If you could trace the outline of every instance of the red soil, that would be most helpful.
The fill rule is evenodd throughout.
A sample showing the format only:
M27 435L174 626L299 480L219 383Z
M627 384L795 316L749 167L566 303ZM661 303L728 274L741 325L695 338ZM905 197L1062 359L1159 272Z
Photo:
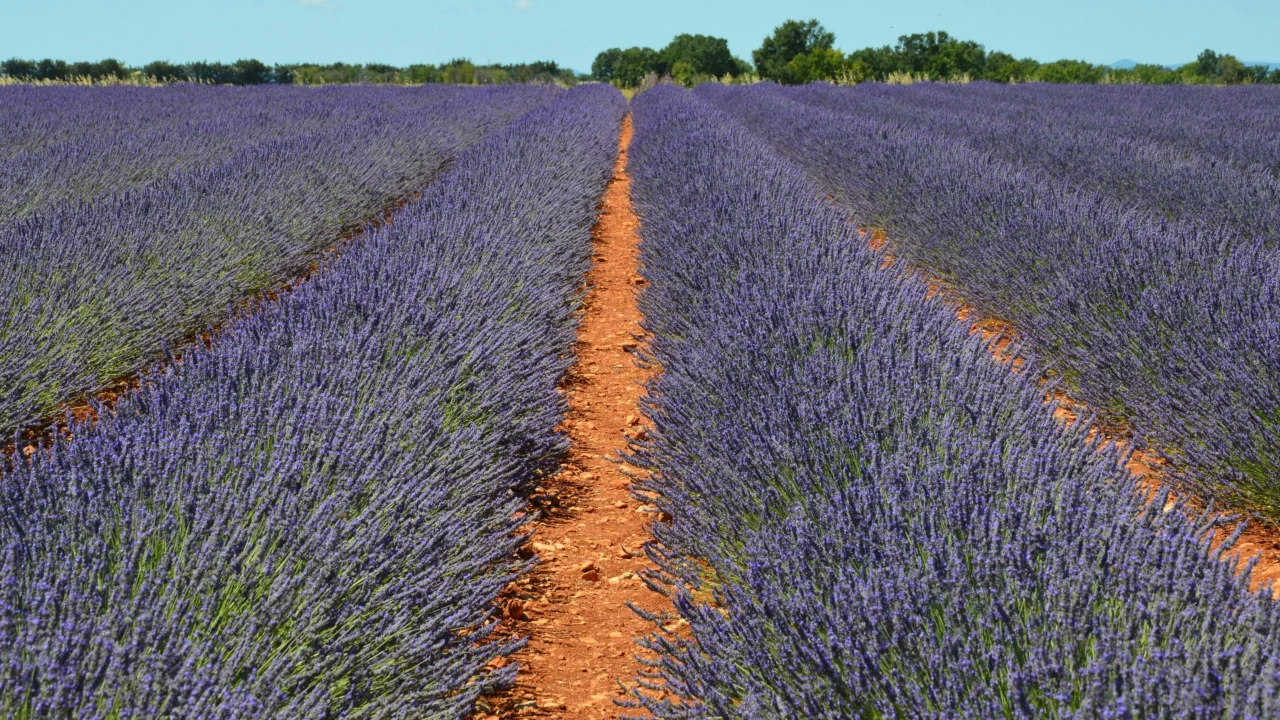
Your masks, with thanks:
M998 319L981 317L975 308L967 304L953 291L923 269L910 269L921 275L928 285L930 296L941 294L954 309L959 320L969 324L970 333L981 333L984 340L999 338L988 347L996 361L1021 369L1024 359L1015 355L1011 347L1020 344L1017 330L1012 324ZM1261 590L1269 582L1273 583L1273 595L1280 598L1280 529L1250 523L1224 559L1240 559L1242 569L1245 561L1257 555L1259 559L1250 576L1250 588L1255 591ZM1163 460L1156 454L1133 449L1125 466L1146 491L1149 500L1153 500L1166 480ZM1046 394L1045 401L1058 403L1053 416L1065 425L1073 423L1081 416L1098 416L1087 404L1070 397L1059 389ZM882 268L891 268L898 262L890 252L888 240L881 230L863 230L872 249L884 257ZM1089 432L1127 451L1131 450L1126 429L1093 425ZM1213 545L1214 550L1233 534L1236 522L1216 530ZM1186 498L1193 511L1204 506L1194 498ZM1175 501L1171 496L1168 507Z
M627 606L627 602L652 612L664 607L665 597L648 589L637 574L653 567L642 552L649 521L663 521L650 507L637 503L630 493L630 477L640 470L610 460L633 439L644 438L648 422L638 407L644 384L655 371L638 365L631 354L643 343L636 297L644 281L639 275L637 219L631 209L626 162L632 127L629 115L622 126L620 154L593 232L594 263L586 278L589 290L578 333L577 360L562 384L571 408L562 425L572 444L560 472L544 481L532 505L541 512L526 551L539 556L541 562L531 574L509 587L500 600L501 636L529 636L528 646L506 661L520 664L515 688L479 702L476 717L543 717L610 718L620 715L612 700L624 698L623 682L629 684L639 668L634 656L643 652L633 641L653 629Z

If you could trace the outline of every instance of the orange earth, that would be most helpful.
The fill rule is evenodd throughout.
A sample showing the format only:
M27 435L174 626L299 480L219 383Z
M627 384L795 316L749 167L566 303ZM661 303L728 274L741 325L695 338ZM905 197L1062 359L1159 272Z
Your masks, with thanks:
M498 636L528 636L529 644L506 661L520 664L515 688L478 702L476 717L525 717L617 718L622 711L613 701L624 698L638 671L637 655L645 652L633 641L655 628L628 608L629 603L652 613L671 606L663 595L648 589L637 573L654 568L641 549L650 536L647 523L662 521L653 507L637 502L630 492L631 477L641 471L616 460L631 439L644 439L648 423L639 406L644 384L655 372L637 361L633 353L644 346L637 297L645 282L639 273L638 221L631 208L626 162L632 131L629 115L622 126L619 157L603 197L600 215L593 232L594 263L587 276L588 291L577 337L577 360L561 386L571 407L562 425L572 444L559 472L543 482L532 505L543 514L533 526L528 548L541 562L529 575L512 585L499 602L504 619Z

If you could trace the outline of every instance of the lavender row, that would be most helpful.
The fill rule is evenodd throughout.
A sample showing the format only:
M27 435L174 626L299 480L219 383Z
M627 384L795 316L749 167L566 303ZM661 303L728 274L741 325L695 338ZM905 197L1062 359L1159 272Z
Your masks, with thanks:
M455 89L438 102L418 103L407 89L360 88L363 98L342 94L328 96L340 118L342 106L355 101L389 112L328 130L252 144L209 168L177 173L133 191L112 194L93 202L61 203L0 226L0 433L41 420L62 403L94 391L156 359L164 348L226 317L232 305L302 274L343 231L373 219L390 203L423 188L467 146L555 95L553 90L534 88ZM244 113L242 123L253 124L253 113Z
M364 124L405 126L406 117L428 114L442 128L461 126L461 119L448 117L468 92L459 88L398 89L371 93L368 88L344 87L313 89L171 86L160 88L10 87L0 88L0 123L8 131L0 151L0 224L60 202L81 202L138 188L177 172L193 173L232 162L237 154L266 142L333 132L344 127Z
M961 96L986 99L986 110L1039 113L1080 129L1097 130L1181 149L1188 153L1217 158L1242 167L1252 166L1280 173L1280 93L1264 86L1238 86L1231 88L1183 86L1088 87L1063 85L1048 87L1041 85L1002 86L979 82L969 89L932 87L924 93L956 98Z
M1264 717L1280 712L1280 607L1266 595L1248 593L1248 577L1209 551L1205 521L1144 503L1114 448L1097 448L1082 425L1063 429L1033 382L990 360L988 351L920 281L886 272L860 236L797 168L695 94L662 86L634 100L636 135L630 154L648 288L641 302L662 374L649 389L654 438L634 460L656 472L644 488L674 520L656 526L650 553L663 570L650 583L668 592L691 631L656 632L646 643L658 653L645 682L670 694L637 693L635 702L667 718L864 717Z
M1217 498L1280 520L1280 314L1280 254L1225 229L1170 221L1024 165L1009 163L942 136L929 127L898 126L794 103L774 86L703 93L804 168L850 208L859 223L885 228L899 252L954 284L963 297L983 313L1013 323L1039 355L1052 359L1074 395L1134 430L1136 445L1166 453L1183 485L1205 500Z
M385 228L372 232L326 271L262 312L234 323L210 350L197 350L94 426L73 425L74 438L3 471L0 485L0 712L33 717L464 717L479 693L510 682L515 667L490 672L485 665L518 645L492 639L491 607L498 591L528 566L515 558L522 493L563 449L565 440L553 430L565 407L556 387L573 342L578 285L589 263L591 223L612 164L624 101L612 87L573 89L463 154L450 172Z
M1189 88L1160 88L1171 97L1147 92L1138 96L1150 102L1149 114L1136 116L1122 94L1106 91L1059 93L1058 88L985 87L961 88L925 84L904 88L877 86L853 90L818 84L789 91L787 97L818 106L894 124L909 124L1012 163L1042 170L1061 181L1083 187L1186 224L1198 224L1211 231L1225 229L1240 236L1230 242L1260 243L1272 249L1280 248L1280 159L1266 155L1267 144L1276 142L1276 121L1256 119L1251 110L1255 104L1280 113L1280 91L1252 88L1243 93L1183 93ZM1211 146L1225 136L1247 144L1257 155L1216 154ZM1199 136L1170 131L1168 116L1187 124L1187 115ZM1182 99L1180 111L1165 115L1163 100ZM1205 117L1211 105L1219 115Z

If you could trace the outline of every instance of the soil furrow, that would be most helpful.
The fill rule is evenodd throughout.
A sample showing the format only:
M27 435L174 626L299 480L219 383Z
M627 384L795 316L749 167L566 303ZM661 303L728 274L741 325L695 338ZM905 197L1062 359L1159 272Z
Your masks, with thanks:
M612 702L625 696L623 688L637 673L636 655L642 652L633 640L652 630L652 625L636 615L627 604L657 612L666 598L648 589L638 574L653 567L644 555L643 544L651 537L645 525L659 519L652 507L638 504L630 492L630 477L641 471L617 461L631 439L644 439L648 424L639 407L644 384L654 372L634 358L644 342L636 298L645 281L639 275L638 221L631 207L626 163L632 123L629 115L622 126L619 157L603 197L600 214L593 232L593 264L587 276L588 291L577 337L576 361L562 384L570 407L562 426L572 445L558 473L544 480L530 503L540 514L525 551L539 557L540 565L506 591L499 604L503 617L501 635L528 636L528 645L506 661L520 664L514 688L478 703L477 717L541 717L614 718L621 710Z

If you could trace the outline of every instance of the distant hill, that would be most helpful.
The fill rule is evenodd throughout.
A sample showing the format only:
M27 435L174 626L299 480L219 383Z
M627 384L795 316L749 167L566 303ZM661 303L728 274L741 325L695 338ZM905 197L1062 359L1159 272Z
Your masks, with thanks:
M1280 69L1280 62L1251 61L1243 61L1246 66L1257 65L1264 65L1271 69Z

